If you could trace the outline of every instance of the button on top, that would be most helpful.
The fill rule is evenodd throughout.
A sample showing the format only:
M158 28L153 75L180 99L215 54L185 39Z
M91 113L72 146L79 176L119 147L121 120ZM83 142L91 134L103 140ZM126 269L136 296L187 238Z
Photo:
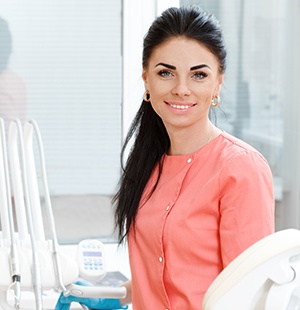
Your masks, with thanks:
M167 212L170 208L169 204L166 208L166 210Z
M188 158L187 163L191 163L192 162L192 158Z
M164 260L163 259L162 257L159 257L159 261L160 263Z

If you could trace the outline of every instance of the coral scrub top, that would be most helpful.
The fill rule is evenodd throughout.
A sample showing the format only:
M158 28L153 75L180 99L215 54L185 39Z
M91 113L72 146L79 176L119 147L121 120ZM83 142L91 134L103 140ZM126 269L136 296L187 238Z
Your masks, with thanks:
M225 267L238 255L248 247L263 237L274 232L274 201L272 175L267 162L259 152L244 142L222 131L219 136L198 151L190 155L164 156L163 169L157 188L149 199L145 199L157 178L157 167L154 171L145 189L137 215L135 229L131 229L128 239L130 262L132 277L132 304L134 310L201 309L202 300L208 287L220 272Z

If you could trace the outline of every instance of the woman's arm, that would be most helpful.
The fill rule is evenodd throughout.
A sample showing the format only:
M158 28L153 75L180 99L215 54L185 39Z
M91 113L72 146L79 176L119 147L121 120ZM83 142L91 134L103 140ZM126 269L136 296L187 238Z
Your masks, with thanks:
M257 241L266 236L274 232L274 207L275 203L273 190L272 173L266 161L258 153L250 152L241 153L228 163L226 167L220 174L220 182L222 190L221 194L220 207L221 216L220 225L220 239L222 256L224 267L243 251Z

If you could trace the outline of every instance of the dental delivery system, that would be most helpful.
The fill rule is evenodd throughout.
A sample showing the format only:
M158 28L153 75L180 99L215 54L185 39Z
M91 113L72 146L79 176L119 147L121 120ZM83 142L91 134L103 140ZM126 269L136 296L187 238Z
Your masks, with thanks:
M122 298L126 297L126 289L122 287L81 286L74 284L80 277L88 279L100 278L104 276L106 271L103 259L104 255L103 244L97 240L83 240L78 247L81 259L69 256L60 252L56 232L50 197L48 188L42 140L38 126L35 121L26 121L22 129L21 121L15 120L10 122L8 128L8 135L6 135L4 121L0 118L0 214L2 231L0 233L0 310L13 309L45 309L43 302L43 291L52 290L63 292L66 296L71 295L89 298L93 297ZM82 261L84 255L93 255L98 256L98 263L101 268L95 268L95 272L87 271L82 267ZM27 308L22 305L22 292L34 292L34 306ZM44 229L44 222L42 214L41 196L43 197L47 223L50 229L50 238L46 239ZM38 156L40 163L41 185L43 193L40 195L35 162ZM85 244L97 245L97 250L82 250ZM13 293L13 306L9 302L8 293ZM34 137L37 145L37 155L34 151Z

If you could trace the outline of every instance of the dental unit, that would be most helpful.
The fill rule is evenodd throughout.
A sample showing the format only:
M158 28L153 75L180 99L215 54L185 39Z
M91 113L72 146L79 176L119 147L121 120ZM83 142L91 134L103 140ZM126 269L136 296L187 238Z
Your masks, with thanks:
M54 219L46 175L46 171L42 141L38 125L35 121L26 121L23 128L19 120L10 121L6 136L4 121L0 118L0 210L2 231L0 237L0 309L35 309L39 310L48 308L43 303L44 292L51 290L62 292L67 296L121 298L126 297L126 289L121 287L80 286L74 283L81 277L93 278L93 275L87 273L80 265L78 258L62 253L57 239ZM33 292L35 303L28 308L22 301L22 294ZM43 197L47 223L50 229L50 239L45 237L41 198ZM36 157L39 157L41 179L42 195L40 195L36 164ZM102 267L101 274L95 270L95 277L103 277L107 270ZM88 255L102 255L103 248L101 252L82 252ZM89 243L102 244L97 240L88 240ZM10 301L9 295L13 294L13 305ZM37 146L37 151L35 151L34 138ZM13 196L14 208L11 202Z

